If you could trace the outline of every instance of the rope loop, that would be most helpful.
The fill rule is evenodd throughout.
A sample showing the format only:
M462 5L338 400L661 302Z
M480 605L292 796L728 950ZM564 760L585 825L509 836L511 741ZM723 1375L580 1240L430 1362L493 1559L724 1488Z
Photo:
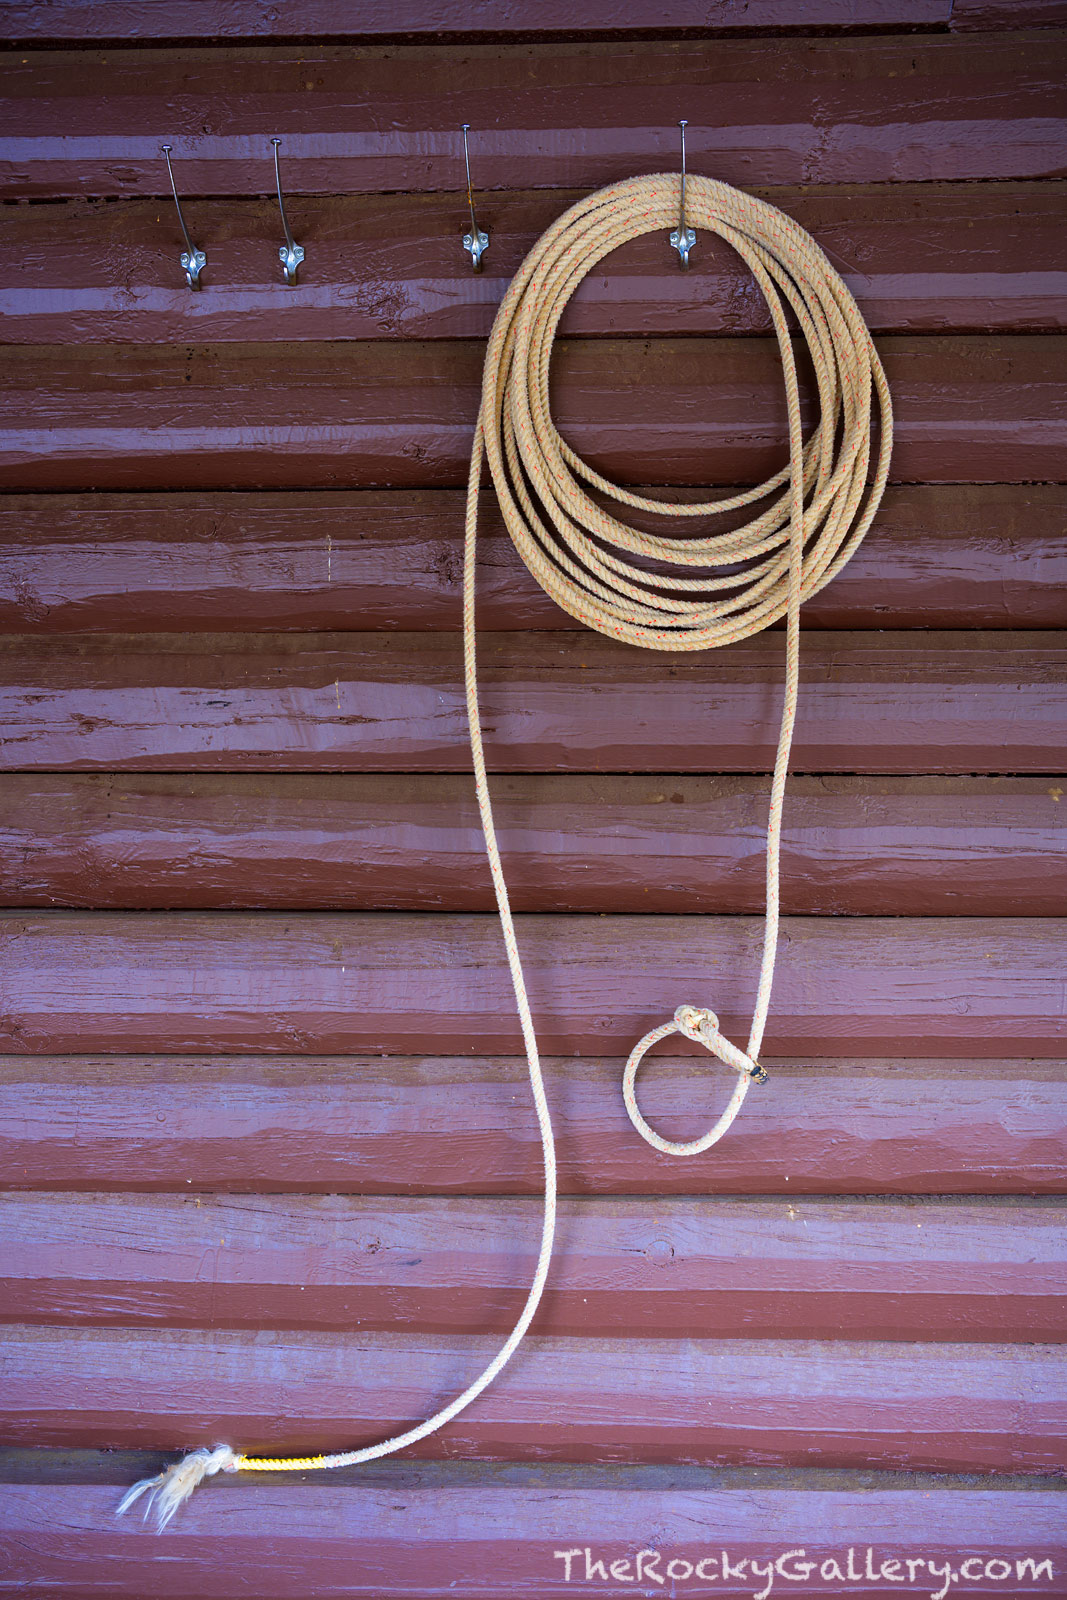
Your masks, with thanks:
M754 636L823 588L847 562L869 527L886 482L891 438L890 401L884 372L853 296L815 240L791 218L767 202L697 173L686 176L686 215L693 226L719 235L748 265L767 304L782 366L789 434L789 462L765 481L731 494L671 503L614 483L581 459L559 431L551 413L550 370L557 327L578 284L611 252L640 236L668 229L678 218L680 175L661 174L621 181L581 200L546 231L520 267L501 305L486 349L476 459L484 453L507 531L523 561L545 591L580 624L645 649L701 650ZM817 396L817 422L804 441L791 314L810 355ZM601 500L671 519L680 533L651 533L624 520ZM694 518L714 518L720 527L692 528ZM882 427L874 460L876 408ZM716 339L704 345L713 368Z
M743 1052L721 1033L717 1014L706 1008L684 1004L676 1010L672 1020L648 1032L633 1048L625 1066L622 1085L624 1105L635 1129L654 1148L666 1154L681 1156L702 1153L720 1140L736 1118L751 1082L763 1083L767 1073L753 1058ZM636 1079L638 1068L651 1046L675 1032L701 1045L725 1065L737 1072L738 1080L727 1106L717 1122L702 1137L686 1142L667 1140L653 1129L639 1109L636 1098Z

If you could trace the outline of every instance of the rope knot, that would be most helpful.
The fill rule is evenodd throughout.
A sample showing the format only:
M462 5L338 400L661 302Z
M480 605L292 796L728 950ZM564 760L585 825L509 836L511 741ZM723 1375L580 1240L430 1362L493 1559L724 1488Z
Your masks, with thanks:
M708 1008L684 1004L675 1011L674 1025L678 1032L692 1041L700 1044L725 1064L759 1084L766 1082L767 1071L755 1060L737 1047L720 1032L718 1016Z
M674 1021L678 1031L694 1043L706 1043L705 1030L710 1034L718 1034L718 1016L711 1009L685 1004L678 1007L674 1015Z

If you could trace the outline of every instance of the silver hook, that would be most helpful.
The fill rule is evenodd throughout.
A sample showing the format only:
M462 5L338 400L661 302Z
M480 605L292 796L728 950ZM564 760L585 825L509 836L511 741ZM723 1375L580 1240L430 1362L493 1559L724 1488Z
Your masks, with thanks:
M305 258L304 248L294 242L286 214L280 176L279 155L280 138L274 137L270 140L274 148L274 158L278 201L286 240L286 244L279 247L279 258L282 264L285 281L290 286L296 286L298 268Z
M685 191L686 187L685 136L686 120L680 120L679 125L681 136L681 176L679 222L678 228L672 231L669 236L669 244L678 250L682 270L689 270L689 251L695 245L696 237L695 231L686 225Z
M478 228L471 181L467 135L471 125L465 123L462 128L467 181L467 194L470 211L470 231L463 236L462 247L470 253L474 272L482 271L482 256L490 244L488 233Z
M185 272L187 284L192 290L201 288L200 275L207 263L206 254L192 243L184 220L174 178L170 155L172 145L166 144L160 148L166 160L173 195L178 214L180 226L186 245L186 251L180 255L180 264Z

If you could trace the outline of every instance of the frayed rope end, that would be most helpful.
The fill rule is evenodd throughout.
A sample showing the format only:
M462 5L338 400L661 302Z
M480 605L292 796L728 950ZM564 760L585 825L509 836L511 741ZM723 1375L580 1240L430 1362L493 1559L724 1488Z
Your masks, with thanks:
M116 1509L116 1515L121 1516L144 1494L149 1494L143 1513L146 1521L154 1510L157 1532L161 1533L181 1506L204 1479L221 1471L237 1472L241 1457L228 1446L223 1445L211 1450L205 1447L195 1450L156 1476L141 1480L129 1489Z

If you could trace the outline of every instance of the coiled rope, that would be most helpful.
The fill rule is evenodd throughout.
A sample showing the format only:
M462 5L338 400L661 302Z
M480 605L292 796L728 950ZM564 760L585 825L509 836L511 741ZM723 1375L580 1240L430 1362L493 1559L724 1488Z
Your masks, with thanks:
M494 1380L519 1346L541 1299L552 1254L556 1206L555 1148L531 1013L496 837L484 757L476 682L475 580L478 498L484 463L488 466L507 530L525 564L550 596L575 619L600 633L647 649L700 650L749 638L785 616L785 689L767 826L765 933L754 1014L744 1052L721 1034L714 1011L686 1004L636 1045L624 1069L623 1094L630 1118L647 1142L666 1154L697 1154L718 1141L735 1118L751 1082L764 1078L758 1059L770 1001L779 925L779 854L783 799L799 689L799 605L829 582L853 554L875 515L887 478L892 436L891 404L884 372L853 296L813 239L781 210L723 183L691 174L686 179L686 222L725 238L748 264L767 301L781 356L788 412L789 464L759 486L719 501L670 504L615 486L583 462L556 431L549 405L550 358L559 318L579 282L611 251L642 234L672 228L679 216L680 178L667 173L620 182L579 201L546 232L526 258L500 306L487 347L480 410L471 454L466 517L463 623L466 694L478 804L523 1039L543 1152L545 1208L534 1280L512 1333L485 1370L454 1400L420 1424L375 1445L332 1455L270 1459L243 1455L226 1446L195 1451L159 1475L134 1485L118 1508L121 1514L146 1491L160 1530L202 1479L221 1471L285 1471L355 1465L400 1451L446 1425ZM723 1115L703 1136L682 1144L664 1139L649 1126L637 1107L634 1080L647 1048L675 1031L700 1044L739 1075ZM739 528L678 539L639 531L604 510L591 490L622 506L682 519L732 513L773 496L770 505ZM805 446L787 307L792 309L810 353L818 391L819 421ZM879 450L870 484L873 401L879 411Z

